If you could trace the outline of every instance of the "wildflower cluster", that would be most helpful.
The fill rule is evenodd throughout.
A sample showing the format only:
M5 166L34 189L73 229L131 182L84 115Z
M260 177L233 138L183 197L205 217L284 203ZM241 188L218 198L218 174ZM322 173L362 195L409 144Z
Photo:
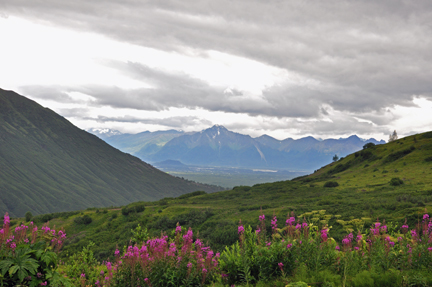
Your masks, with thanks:
M50 229L46 224L39 231L37 226L32 221L28 226L23 224L19 225L12 230L10 228L10 217L6 212L3 222L3 227L0 231L0 269L1 273L0 280L0 285L4 286L27 285L37 285L44 286L50 283L67 282L56 272L57 260L57 254L66 238L66 233L62 230L57 231L54 229Z
M265 224L265 217L262 213L259 217L259 224L255 232L248 226L240 226L242 244L235 244L226 249L221 255L220 264L222 280L229 284L244 283L249 284L258 282L263 278L268 279L280 277L288 283L292 280L315 282L328 282L329 286L350 285L361 286L363 278L370 278L369 283L375 281L375 286L398 286L403 280L407 286L422 276L422 270L430 270L432 266L432 221L427 213L423 216L423 220L414 228L410 230L406 223L399 228L400 233L394 232L395 227L390 228L385 222L376 221L365 234L351 232L344 237L339 246L329 234L330 227L324 224L321 228L303 219L296 219L292 213L287 217L285 227L277 230L277 219L274 215L270 223L273 231L271 237L266 237L262 231L266 229ZM432 283L432 278L427 282Z
M174 238L170 239L166 235L162 235L158 238L151 239L139 245L128 246L125 253L121 256L119 251L114 252L117 258L115 262L107 262L106 264L108 271L104 283L105 285L122 286L185 286L192 286L203 285L212 281L218 271L218 263L219 253L215 253L208 247L204 246L200 239L194 237L192 229L188 230L182 234L181 227L177 226ZM239 233L243 232L239 227Z

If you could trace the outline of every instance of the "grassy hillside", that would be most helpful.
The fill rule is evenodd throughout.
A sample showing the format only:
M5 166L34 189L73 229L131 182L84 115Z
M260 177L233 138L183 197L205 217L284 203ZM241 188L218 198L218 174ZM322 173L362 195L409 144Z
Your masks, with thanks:
M76 127L62 117L30 100L13 92L0 89L0 213L8 212L13 216L23 216L28 210L35 214L82 209L89 207L118 206L141 200L152 201L168 196L178 196L185 193L198 190L216 191L218 188L189 181L185 181L162 172L134 157L119 151L98 138Z
M149 235L158 235L161 231L172 232L178 222L185 227L192 226L215 250L221 250L238 239L237 228L240 218L245 225L257 226L261 209L268 219L276 214L282 226L287 215L294 213L296 217L305 218L306 221L312 221L320 209L325 211L332 236L339 240L350 230L369 228L370 224L378 218L387 222L388 226L396 223L400 225L406 221L410 226L414 226L425 211L430 213L432 209L432 162L431 158L432 132L400 139L394 142L365 149L320 169L313 174L289 181L236 187L232 190L218 192L209 194L197 193L186 194L176 198L169 197L155 202L137 202L125 207L99 209L95 208L73 213L61 213L39 216L33 219L37 222L50 221L50 225L63 226L70 237L64 250L71 253L80 250L91 241L97 244L92 248L101 260L112 254L116 245L122 246L128 243L133 235L131 231L139 225L149 229ZM335 181L340 184L336 187L324 187L325 182ZM403 184L393 186L390 182L396 177L402 180ZM86 225L81 219L87 215L93 220Z

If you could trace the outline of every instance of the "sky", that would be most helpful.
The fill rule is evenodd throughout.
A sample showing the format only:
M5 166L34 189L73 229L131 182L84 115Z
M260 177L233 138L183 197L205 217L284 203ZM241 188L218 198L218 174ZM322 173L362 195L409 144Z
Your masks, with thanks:
M109 128L129 133L172 129L197 132L216 124L223 125L230 130L255 137L264 134L280 139L310 136L323 139L345 137L356 134L364 138L388 139L390 133L396 130L399 137L432 130L432 1L428 0L361 0L333 0L319 1L297 0L221 0L217 1L167 0L70 0L0 0L0 88L15 91L55 111L82 129Z

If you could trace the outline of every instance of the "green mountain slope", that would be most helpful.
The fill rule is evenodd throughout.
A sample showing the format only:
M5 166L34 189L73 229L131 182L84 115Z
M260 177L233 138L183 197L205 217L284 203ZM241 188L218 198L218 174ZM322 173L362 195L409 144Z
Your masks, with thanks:
M178 222L185 228L190 226L194 228L194 232L199 231L200 236L216 250L223 250L224 246L234 243L238 238L237 228L240 218L243 224L255 227L258 223L258 217L261 213L265 214L267 222L275 215L278 219L278 226L284 226L287 215L303 218L311 223L313 216L324 210L331 228L330 235L340 241L347 233L347 229L356 232L358 228L364 232L377 218L381 220L385 219L389 228L397 225L399 229L406 219L409 226L417 224L424 212L432 212L432 131L405 138L386 144L365 149L324 167L313 174L292 180L248 186L239 186L231 190L206 194L198 193L185 195L175 198L166 198L156 202L131 203L125 210L138 205L146 206L144 210L125 214L119 209L91 209L74 214L55 214L34 219L35 221L52 219L49 225L63 226L71 237L65 245L66 250L73 253L80 250L91 241L95 242L94 251L101 260L112 255L116 247L126 245L132 236L131 230L139 224L149 230L150 235L157 236L162 231L171 232ZM93 219L87 226L75 219L83 216L84 213ZM325 182L336 181L340 185L336 187L324 187ZM398 177L404 184L392 185L392 179Z
M76 127L62 117L30 100L13 92L0 89L0 213L8 212L13 216L21 216L29 210L34 214L81 209L88 207L117 206L140 200L152 201L168 196L176 196L196 190L216 191L217 188L178 179L160 171L132 156L119 151L98 138Z
M396 177L401 179L406 184L416 186L418 190L432 189L432 132L425 133L407 137L382 145L370 145L370 147L365 146L362 150L349 155L318 170L313 174L306 176L299 180L314 182L318 185L322 185L329 180L334 180L338 182L341 188L357 188L367 189L388 184L391 179Z

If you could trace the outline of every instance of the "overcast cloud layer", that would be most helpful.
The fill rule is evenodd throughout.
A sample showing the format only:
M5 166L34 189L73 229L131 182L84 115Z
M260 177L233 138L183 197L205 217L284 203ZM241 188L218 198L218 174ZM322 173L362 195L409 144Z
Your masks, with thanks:
M188 1L141 1L135 0L77 1L44 0L36 1L15 0L0 2L0 13L3 17L2 24L14 17L30 21L34 24L105 37L115 42L158 52L161 60L152 62L126 52L115 58L103 53L97 63L101 67L130 81L121 85L110 79L106 81L56 82L33 83L24 78L13 85L0 80L0 86L15 88L38 101L63 103L56 110L84 128L95 127L111 127L131 131L179 128L186 130L199 130L213 124L222 124L237 131L254 135L268 133L280 138L314 135L324 137L344 136L356 134L387 139L387 134L396 128L401 135L431 130L432 115L432 2L428 0L404 1L345 1L339 0L317 1ZM86 51L86 43L75 43L78 50ZM17 55L16 62L26 68L25 63L18 63L21 55Z

